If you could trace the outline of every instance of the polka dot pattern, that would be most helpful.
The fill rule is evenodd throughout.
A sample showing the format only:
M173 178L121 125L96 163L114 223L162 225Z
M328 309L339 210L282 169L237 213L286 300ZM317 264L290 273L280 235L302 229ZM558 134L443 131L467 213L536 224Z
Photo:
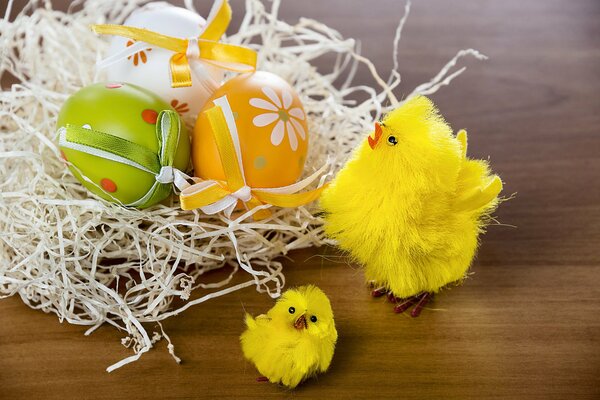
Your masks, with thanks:
M267 161L265 157L263 156L259 156L255 158L254 163L254 167L257 169L261 169L265 167L267 163Z
M142 111L141 115L143 120L148 123L151 124L155 124L157 120L158 114L155 110L150 109L146 109Z
M112 193L116 192L117 190L117 186L115 182L107 178L103 178L100 182L101 187L107 192Z

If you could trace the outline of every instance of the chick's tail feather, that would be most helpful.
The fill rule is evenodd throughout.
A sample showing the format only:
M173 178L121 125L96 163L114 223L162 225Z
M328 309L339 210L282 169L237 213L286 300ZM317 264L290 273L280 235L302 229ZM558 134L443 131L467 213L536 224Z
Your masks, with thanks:
M466 130L462 129L457 133L456 138L460 145L461 156L463 164L459 180L463 183L462 192L456 200L454 207L455 211L460 212L465 212L476 211L492 204L497 198L503 187L502 181L499 176L490 174L488 162L479 160L469 160L467 156L468 142L468 136Z
M257 325L255 320L250 314L246 313L245 316L245 320L246 326L250 329L255 329Z
M472 211L477 210L486 206L493 202L497 197L501 191L503 186L502 182L499 176L493 175L487 184L487 185L475 188L461 196L456 203L456 211Z
M458 132L456 137L460 144L461 148L461 155L464 160L467 156L467 148L468 138L466 130L463 129Z

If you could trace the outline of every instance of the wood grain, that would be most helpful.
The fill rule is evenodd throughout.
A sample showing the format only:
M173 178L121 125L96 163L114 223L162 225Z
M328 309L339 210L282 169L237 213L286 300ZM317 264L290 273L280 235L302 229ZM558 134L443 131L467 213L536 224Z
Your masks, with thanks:
M474 47L491 57L486 63L468 62L468 72L433 98L454 128L468 128L472 156L490 157L494 167L507 183L505 192L519 194L500 208L497 219L508 226L492 226L485 237L471 277L463 287L441 293L419 319L393 314L391 304L370 298L359 268L330 257L336 250L324 248L293 252L285 265L288 286L314 282L331 296L340 336L331 371L289 393L274 385L254 382L258 372L243 359L238 343L244 309L255 314L270 308L271 300L251 288L191 309L164 324L184 362L177 366L167 353L163 342L138 362L107 375L103 368L130 354L118 341L124 335L107 326L86 338L81 327L58 323L56 317L30 310L16 297L0 301L0 399L38 398L57 399L78 398L143 399L226 398L506 398L541 399L600 398L600 100L600 4L597 0L476 1L416 1L400 46L403 86L397 93L400 97L434 74L459 48ZM383 73L390 69L393 32L402 12L403 3L395 0L308 0L284 3L281 11L285 20L294 21L303 16L315 18L362 42L363 51ZM242 0L232 1L238 23L243 9ZM357 80L372 84L363 70ZM202 2L198 9L206 13L210 2Z

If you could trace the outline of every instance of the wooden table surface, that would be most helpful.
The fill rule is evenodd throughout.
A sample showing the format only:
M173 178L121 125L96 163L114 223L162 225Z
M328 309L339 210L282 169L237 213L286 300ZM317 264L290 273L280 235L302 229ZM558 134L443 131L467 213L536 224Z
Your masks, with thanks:
M547 399L600 398L600 4L597 0L415 1L400 47L404 86L399 97L434 74L460 48L475 47L491 57L487 62L468 62L469 71L433 97L454 128L469 128L471 155L488 157L506 182L505 193L518 192L517 198L501 206L497 219L510 226L492 226L485 236L470 279L461 287L441 293L419 319L394 314L384 299L371 299L359 269L342 262L331 262L317 255L332 254L335 249L323 248L294 252L285 264L288 286L315 283L331 296L340 338L330 372L290 392L271 384L254 382L258 372L244 360L237 339L243 328L243 308L254 314L270 309L271 300L250 288L191 309L164 324L184 363L175 365L162 341L139 361L108 375L104 368L131 353L120 345L121 332L105 326L89 337L83 336L84 328L59 323L56 317L28 309L17 297L0 301L0 399L36 398L59 399L105 398L121 399L233 397L278 398L506 398ZM300 16L314 17L362 42L364 52L385 75L390 68L393 33L404 3L394 0L307 0L283 2L282 17L293 22ZM243 12L242 1L232 1L238 20ZM358 78L367 82L365 70ZM209 1L199 7L206 12Z

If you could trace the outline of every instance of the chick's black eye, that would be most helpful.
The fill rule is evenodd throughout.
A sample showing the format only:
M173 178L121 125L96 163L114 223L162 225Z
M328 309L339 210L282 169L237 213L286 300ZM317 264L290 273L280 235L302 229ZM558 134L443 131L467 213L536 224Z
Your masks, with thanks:
M311 322L316 323L317 321L317 317L313 315L312 317L311 315L311 319L310 317Z
M289 307L289 308L288 310L290 314L294 314L295 312L295 308L293 307Z
M394 146L398 144L397 138L393 135L389 135L391 136L388 136L387 141L388 145Z

